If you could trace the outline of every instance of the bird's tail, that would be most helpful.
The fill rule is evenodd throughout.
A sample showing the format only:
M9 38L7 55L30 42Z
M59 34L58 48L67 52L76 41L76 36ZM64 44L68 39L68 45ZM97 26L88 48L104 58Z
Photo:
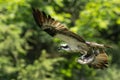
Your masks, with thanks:
M100 50L99 52L100 53L96 55L94 60L92 60L94 61L87 65L90 67L92 67L96 69L103 69L108 67L108 57L104 50Z

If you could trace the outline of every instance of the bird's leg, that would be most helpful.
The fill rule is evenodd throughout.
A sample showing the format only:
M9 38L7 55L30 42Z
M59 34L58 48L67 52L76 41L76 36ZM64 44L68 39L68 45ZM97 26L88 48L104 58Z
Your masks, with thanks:
M91 49L93 50L93 54L95 54L97 56L99 53L99 48L92 47L94 48Z
M94 51L93 48L89 48L89 51L88 52L83 54L82 56L78 58L78 62L81 64L87 64L93 61L95 57Z
M85 56L86 58L91 56L94 52L94 49L90 47L89 50Z
M87 55L82 55L82 56L78 58L77 62L81 64L88 64L94 61L95 56L94 55L93 53L92 55L86 58L85 56Z

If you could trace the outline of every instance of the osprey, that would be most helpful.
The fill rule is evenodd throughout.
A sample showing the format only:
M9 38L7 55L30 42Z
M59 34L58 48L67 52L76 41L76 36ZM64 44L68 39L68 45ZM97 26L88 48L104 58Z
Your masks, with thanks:
M38 10L39 9L32 8L32 10L33 16L36 22L41 29L49 34L50 36L58 38L63 41L67 43L65 44L61 44L60 49L62 49L69 52L78 52L82 54L82 56L77 59L77 62L81 64L86 64L90 67L97 69L103 69L108 67L108 57L106 53L105 52L105 48L109 46L106 46L102 44L97 44L99 43L85 41L82 37L72 32L64 25L50 16L51 15L47 15L43 12Z

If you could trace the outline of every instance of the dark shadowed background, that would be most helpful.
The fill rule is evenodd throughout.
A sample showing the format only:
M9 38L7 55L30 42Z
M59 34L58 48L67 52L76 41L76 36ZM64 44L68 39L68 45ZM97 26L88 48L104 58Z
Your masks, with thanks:
M0 0L0 80L120 80L120 26L120 1L118 0ZM84 38L85 40L90 41L101 43L112 46L112 49L106 49L106 52L109 56L109 67L106 69L102 70L98 70L92 69L85 65L78 64L75 60L79 56L75 54L63 53L57 51L57 48L60 42L58 39L54 39L40 29L36 24L33 18L32 13L31 7L34 7L44 11L45 12L50 15L57 20L67 25L68 28L72 31L78 34Z

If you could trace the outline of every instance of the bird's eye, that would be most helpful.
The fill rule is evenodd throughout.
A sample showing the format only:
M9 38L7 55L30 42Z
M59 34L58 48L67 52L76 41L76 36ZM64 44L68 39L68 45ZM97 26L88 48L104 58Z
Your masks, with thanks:
M69 46L67 45L65 46L61 46L64 48L69 48Z

